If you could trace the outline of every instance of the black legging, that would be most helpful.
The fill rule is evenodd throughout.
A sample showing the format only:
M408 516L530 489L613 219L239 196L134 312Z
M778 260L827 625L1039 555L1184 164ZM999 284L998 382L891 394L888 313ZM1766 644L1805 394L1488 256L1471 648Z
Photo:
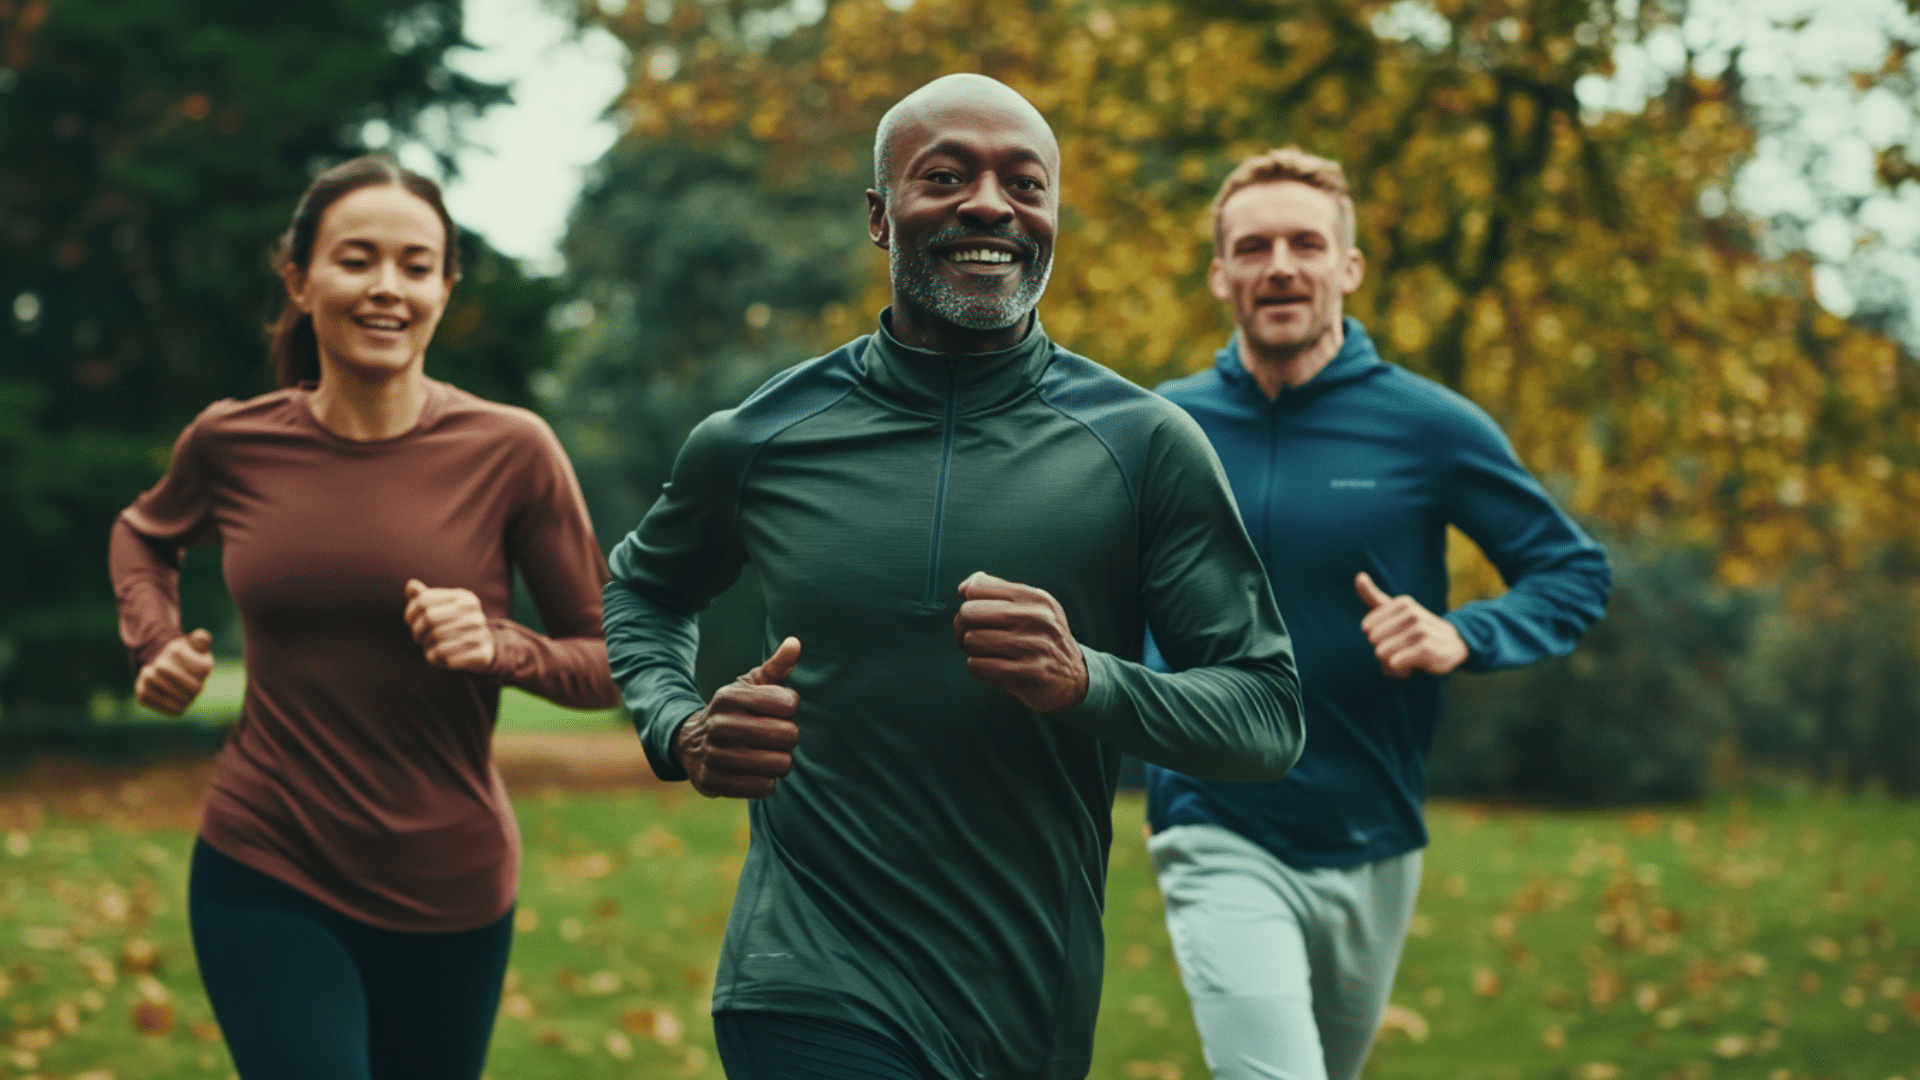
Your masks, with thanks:
M192 857L189 910L193 942L205 987L239 1073L247 1080L474 1080L482 1073L511 943L513 912L480 929L445 934L396 932L359 922L197 840Z

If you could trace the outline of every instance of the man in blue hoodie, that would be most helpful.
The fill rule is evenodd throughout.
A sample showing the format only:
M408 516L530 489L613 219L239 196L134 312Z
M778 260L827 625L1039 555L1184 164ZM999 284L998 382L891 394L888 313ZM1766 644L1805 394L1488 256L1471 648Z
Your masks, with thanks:
M1295 642L1310 737L1295 769L1281 781L1223 783L1149 769L1150 849L1166 899L1169 928L1214 1080L1350 1080L1359 1074L1389 995L1420 880L1426 758L1441 711L1444 676L1457 669L1487 671L1565 654L1604 610L1611 576L1602 550L1556 507L1485 413L1462 396L1380 359L1361 324L1342 315L1342 300L1362 282L1366 261L1355 245L1355 212L1340 165L1294 149L1249 158L1226 179L1212 207L1216 251L1208 281L1238 327L1211 369L1159 388L1197 419L1217 450ZM1505 595L1447 612L1446 529L1451 523L1477 542L1509 585Z

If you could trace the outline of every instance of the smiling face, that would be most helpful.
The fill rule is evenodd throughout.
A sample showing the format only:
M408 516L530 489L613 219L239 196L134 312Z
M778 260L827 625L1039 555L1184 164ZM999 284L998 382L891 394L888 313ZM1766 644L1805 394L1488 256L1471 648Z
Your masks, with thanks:
M1220 251L1210 267L1209 282L1213 295L1229 307L1245 350L1264 360L1283 362L1322 343L1342 318L1343 297L1360 287L1365 263L1358 249L1339 244L1340 207L1332 194L1299 181L1256 182L1232 194L1220 208Z
M903 323L937 339L987 332L988 338L971 339L972 351L1012 344L1025 334L1025 320L1043 294L1049 277L1058 213L1055 183L1059 154L1051 132L1030 105L1004 86L975 77L931 84L927 101L909 100L891 130L884 158L892 167L887 195L869 191L871 239L888 250L898 333Z
M308 267L287 266L284 277L291 302L312 318L320 354L322 379L335 372L376 378L418 371L453 284L445 273L446 230L433 206L398 185L377 184L355 189L329 206L322 217Z

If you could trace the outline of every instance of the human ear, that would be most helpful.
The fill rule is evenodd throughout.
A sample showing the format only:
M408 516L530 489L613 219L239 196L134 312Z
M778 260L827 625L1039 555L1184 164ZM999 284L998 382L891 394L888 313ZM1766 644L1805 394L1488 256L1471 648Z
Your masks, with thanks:
M311 308L304 296L304 289L306 282L306 275L302 269L290 261L281 271L283 282L290 302L303 313L311 315Z
M876 190L870 189L866 192L869 214L869 238L877 248L886 249L890 248L890 225L885 197Z
M1208 281L1210 292L1219 302L1228 303L1231 299L1231 286L1226 269L1220 258L1216 256L1210 262L1208 272Z
M1348 249L1342 270L1341 290L1343 294L1351 294L1359 288L1364 278L1365 260L1363 253L1356 247Z

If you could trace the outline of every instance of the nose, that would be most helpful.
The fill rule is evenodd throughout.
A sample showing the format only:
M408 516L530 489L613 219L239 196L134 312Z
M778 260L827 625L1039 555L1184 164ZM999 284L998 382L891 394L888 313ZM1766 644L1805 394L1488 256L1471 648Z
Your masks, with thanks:
M400 272L394 260L384 259L379 262L377 271L370 285L370 293L373 297L383 299L399 296Z
M1266 275L1270 280L1283 285L1293 278L1296 270L1293 257L1288 244L1275 244L1272 249L1266 271Z
M974 182L957 211L962 220L977 227L990 227L1010 222L1014 216L1013 206L997 176L990 172L983 172Z

